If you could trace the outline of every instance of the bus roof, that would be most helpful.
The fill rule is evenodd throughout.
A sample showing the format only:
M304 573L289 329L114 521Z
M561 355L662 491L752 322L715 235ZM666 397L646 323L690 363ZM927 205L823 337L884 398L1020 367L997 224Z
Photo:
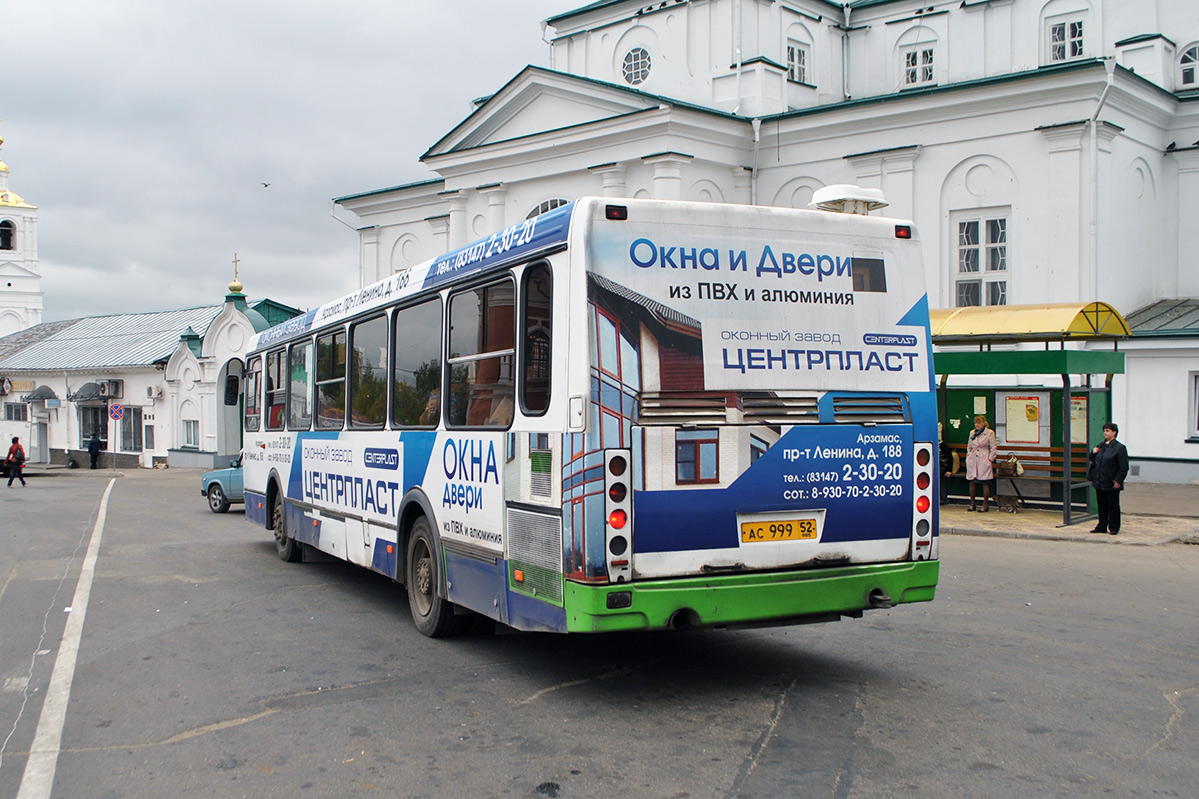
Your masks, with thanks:
M250 353L306 334L316 327L441 286L467 280L479 274L496 270L564 249L576 203L572 202L513 225L503 230L386 278L264 331L249 346Z

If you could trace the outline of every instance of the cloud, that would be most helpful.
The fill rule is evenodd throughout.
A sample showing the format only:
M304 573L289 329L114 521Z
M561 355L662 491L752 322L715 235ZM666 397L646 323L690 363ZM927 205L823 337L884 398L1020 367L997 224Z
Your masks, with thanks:
M446 0L436 3L354 0L339 2L272 1L44 0L0 7L0 29L6 32L6 81L0 100L0 127L13 190L39 208L39 253L46 320L110 313L191 307L222 301L237 252L247 294L307 308L358 287L358 236L330 216L330 198L433 177L416 159L470 111L470 100L494 92L528 63L548 65L548 46L541 41L540 20L575 7L560 0Z

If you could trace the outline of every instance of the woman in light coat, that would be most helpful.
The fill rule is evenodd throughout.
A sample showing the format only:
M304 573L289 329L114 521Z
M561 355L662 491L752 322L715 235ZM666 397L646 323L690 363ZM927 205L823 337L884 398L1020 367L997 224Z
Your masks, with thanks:
M994 475L992 466L996 456L996 437L993 431L989 428L987 418L983 415L978 415L974 418L975 428L971 433L967 446L966 465L966 476L969 486L971 504L968 510L975 511L976 488L980 483L983 488L983 503L982 512L987 512L989 508L990 488Z

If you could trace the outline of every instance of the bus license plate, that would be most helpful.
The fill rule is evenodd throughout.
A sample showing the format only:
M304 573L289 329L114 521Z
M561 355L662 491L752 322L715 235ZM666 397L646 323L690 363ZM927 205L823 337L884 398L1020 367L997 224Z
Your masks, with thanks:
M795 519L787 520L741 522L741 542L746 543L752 543L816 539L819 534L816 519Z

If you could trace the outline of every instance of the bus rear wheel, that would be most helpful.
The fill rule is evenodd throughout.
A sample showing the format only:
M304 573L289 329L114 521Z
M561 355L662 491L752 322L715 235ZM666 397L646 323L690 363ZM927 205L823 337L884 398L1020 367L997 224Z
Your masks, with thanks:
M272 509L272 526L277 552L280 559L286 562L299 562L302 557L302 545L293 538L289 537L287 533L285 515L281 496L276 495Z
M426 636L436 638L455 634L461 631L469 617L456 615L453 604L438 595L442 567L439 550L426 518L422 517L413 524L408 543L406 565L406 585L411 614L417 630Z

